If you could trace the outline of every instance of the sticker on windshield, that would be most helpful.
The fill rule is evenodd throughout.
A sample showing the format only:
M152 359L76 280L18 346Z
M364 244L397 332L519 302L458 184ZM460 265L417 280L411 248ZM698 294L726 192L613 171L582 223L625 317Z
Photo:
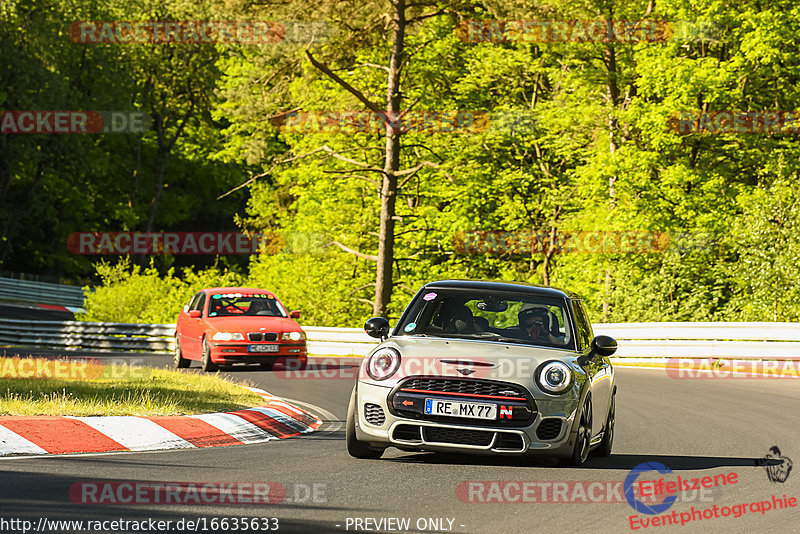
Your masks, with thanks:
M221 298L221 295L217 294L212 296L213 299L217 299Z
M416 323L412 322L406 325L404 329L405 332L410 332L415 329L416 325Z
M216 312L212 312L208 315L211 316L216 316L217 314Z
M430 301L436 298L437 296L438 295L434 292L431 292L424 295L423 300L428 301Z

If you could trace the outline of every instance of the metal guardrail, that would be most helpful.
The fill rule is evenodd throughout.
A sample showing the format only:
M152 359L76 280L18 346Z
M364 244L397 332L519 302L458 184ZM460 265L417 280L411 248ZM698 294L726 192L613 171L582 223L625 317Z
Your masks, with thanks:
M4 277L0 277L0 300L48 304L81 308L84 303L84 291L81 287L42 282L37 282Z
M610 323L593 325L595 333L610 335L619 341L619 349L613 359L629 361L656 362L674 358L688 358L692 359L721 358L780 360L800 360L800 323ZM74 321L35 321L11 319L0 319L0 344L54 348L93 350L97 349L151 352L170 352L174 347L174 324L95 323ZM360 328L340 328L307 326L303 327L308 337L309 354L316 356L335 355L361 357L366 355L377 345L377 340L370 337Z
M35 321L16 319L0 319L0 343L15 346L39 347L72 350L80 349L87 350L112 350L154 352L167 352L173 349L175 324L141 324L65 321Z

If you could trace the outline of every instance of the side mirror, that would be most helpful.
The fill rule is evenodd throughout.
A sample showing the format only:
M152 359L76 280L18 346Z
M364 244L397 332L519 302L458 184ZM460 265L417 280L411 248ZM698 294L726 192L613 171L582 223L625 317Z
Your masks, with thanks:
M612 337L604 335L598 335L592 341L592 348L593 352L602 356L610 356L615 353L618 347L617 342Z
M189 317L192 318L200 318L202 314L203 313L199 310L190 310L188 313Z
M382 317L373 317L366 321L364 328L367 334L372 337L381 339L382 340L388 337L390 326L389 321Z
M291 318L296 319L300 318L301 314L302 313L298 310L293 310L289 314Z

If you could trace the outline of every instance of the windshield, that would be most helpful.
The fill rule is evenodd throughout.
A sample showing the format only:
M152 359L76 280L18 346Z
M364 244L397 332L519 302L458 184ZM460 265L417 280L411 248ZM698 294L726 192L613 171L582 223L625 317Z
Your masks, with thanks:
M431 336L526 344L574 350L574 342L564 301L532 295L472 290L445 290L437 289L422 292L412 304L396 330L396 335L415 336Z
M208 313L208 317L239 316L263 316L286 317L288 316L287 312L274 296L269 294L244 293L233 293L231 294L216 294L211 296Z

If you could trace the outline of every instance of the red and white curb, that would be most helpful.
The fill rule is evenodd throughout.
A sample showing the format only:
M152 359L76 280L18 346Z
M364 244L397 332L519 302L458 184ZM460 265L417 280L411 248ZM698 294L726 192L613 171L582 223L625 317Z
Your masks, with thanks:
M85 309L78 307L74 307L57 305L41 304L36 304L37 307L49 310L59 311L70 312L74 314L79 313L84 313Z
M6 416L0 417L0 456L161 450L183 448L214 447L258 443L276 439L284 439L312 432L321 426L322 422L319 418L261 389L247 388L263 397L266 402L263 406L230 412L185 416L168 416L152 417L118 416L77 417L69 416L47 417L28 417Z

